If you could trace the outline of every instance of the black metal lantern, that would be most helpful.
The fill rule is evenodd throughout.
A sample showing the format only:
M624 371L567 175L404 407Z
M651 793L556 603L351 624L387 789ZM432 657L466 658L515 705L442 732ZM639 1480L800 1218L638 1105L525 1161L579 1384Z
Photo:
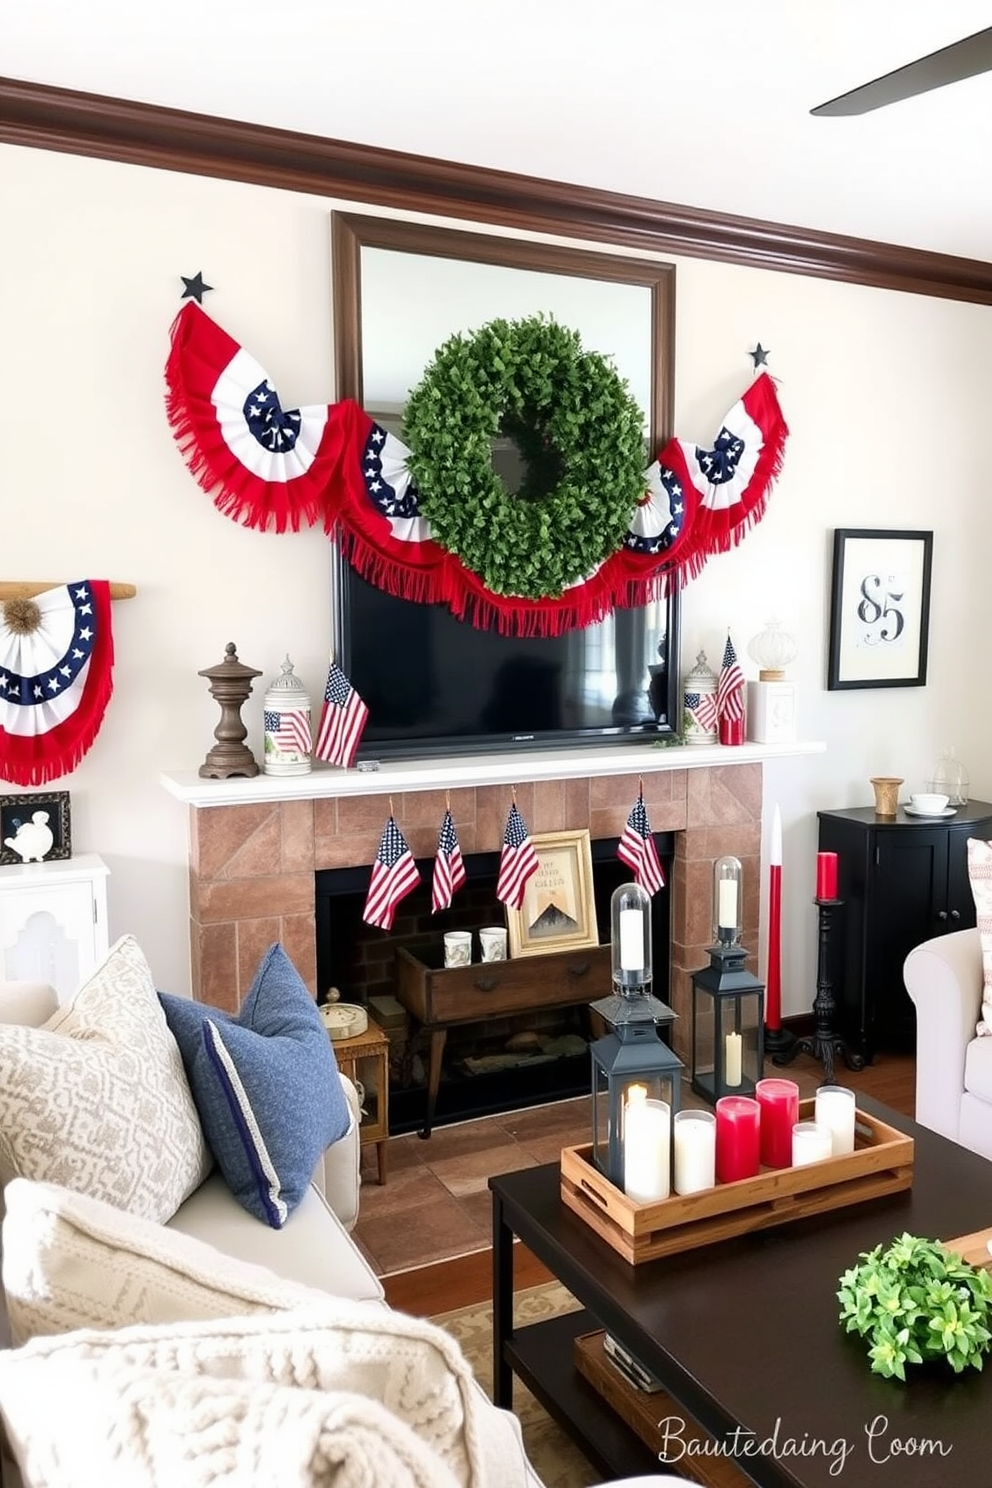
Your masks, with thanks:
M669 1106L672 1121L680 1103L680 1080L684 1066L657 1031L674 1020L674 1010L651 994L652 962L650 896L635 882L618 887L611 899L611 929L613 994L590 1005L613 1030L590 1045L592 1069L592 1156L594 1164L617 1188L624 1188L624 1113L634 1087L634 1100L663 1101Z
M762 1078L764 1055L764 986L745 967L747 951L739 945L719 945L709 948L710 965L692 974L692 1090L712 1104L725 1095L753 1095L757 1081Z

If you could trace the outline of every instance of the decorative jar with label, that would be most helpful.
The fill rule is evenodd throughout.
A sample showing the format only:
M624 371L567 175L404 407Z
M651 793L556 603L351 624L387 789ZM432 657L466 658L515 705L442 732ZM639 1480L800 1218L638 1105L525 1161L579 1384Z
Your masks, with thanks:
M311 772L311 699L293 670L293 664L287 654L280 676L270 684L264 698L264 774L284 776L305 774Z

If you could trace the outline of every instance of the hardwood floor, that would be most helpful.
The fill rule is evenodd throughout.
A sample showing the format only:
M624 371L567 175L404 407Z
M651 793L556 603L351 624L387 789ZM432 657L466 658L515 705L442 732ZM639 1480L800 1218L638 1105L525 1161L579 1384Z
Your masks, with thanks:
M483 1249L451 1259L397 1271L382 1277L388 1303L400 1310L418 1316L430 1316L464 1306L477 1305L492 1299L491 1250ZM910 1055L880 1054L872 1065L857 1073L841 1067L836 1080L880 1101L903 1114L913 1116L915 1099L915 1059ZM529 1287L551 1279L546 1269L522 1246L514 1264L517 1288ZM810 1094L822 1080L822 1071L808 1059L802 1058L783 1072L768 1068L768 1073L784 1073L798 1081L802 1095Z

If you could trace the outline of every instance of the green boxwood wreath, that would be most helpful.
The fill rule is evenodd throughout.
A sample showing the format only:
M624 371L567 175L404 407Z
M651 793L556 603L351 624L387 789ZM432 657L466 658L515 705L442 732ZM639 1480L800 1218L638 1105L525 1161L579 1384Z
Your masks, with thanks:
M583 350L578 334L541 315L517 321L493 320L471 335L456 334L441 346L407 403L403 436L410 449L409 466L418 486L421 508L438 543L456 555L496 593L536 599L558 597L621 547L634 507L645 491L644 416L620 375L601 355ZM513 495L492 466L492 442L502 434L515 438L527 469L522 488Z

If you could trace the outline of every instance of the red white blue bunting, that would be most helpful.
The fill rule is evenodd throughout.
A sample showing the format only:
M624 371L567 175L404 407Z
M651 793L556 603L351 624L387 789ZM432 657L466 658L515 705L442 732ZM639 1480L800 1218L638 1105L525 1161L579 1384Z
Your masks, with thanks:
M189 468L223 513L252 528L285 531L321 523L368 583L417 602L446 604L458 618L516 635L554 635L588 625L617 609L637 606L677 588L700 571L709 557L734 545L764 513L771 484L780 470L787 430L770 376L763 372L728 413L710 450L684 440L670 439L644 474L644 495L631 514L630 527L619 550L561 594L537 600L497 594L433 537L408 466L409 450L350 400L286 410L260 364L192 302L183 305L173 325L166 369L168 418Z
M25 786L39 786L73 771L90 748L101 725L112 693L113 648L109 583L104 580L84 580L46 590L29 601L10 601L0 609L0 777Z

